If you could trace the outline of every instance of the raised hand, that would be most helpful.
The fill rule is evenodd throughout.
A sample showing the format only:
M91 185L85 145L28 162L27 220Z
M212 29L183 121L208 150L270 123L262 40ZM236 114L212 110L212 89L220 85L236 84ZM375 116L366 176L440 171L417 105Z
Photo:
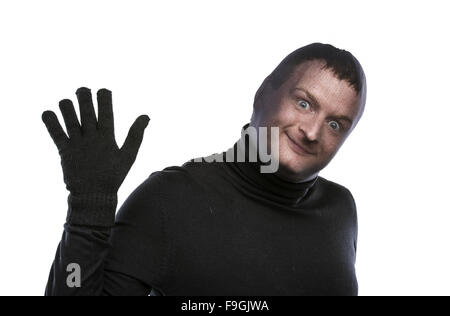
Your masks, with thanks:
M93 104L91 92L88 88L79 88L76 92L80 111L81 125L78 119L72 102L67 99L60 101L59 106L63 116L67 131L66 135L54 111L43 111L42 119L59 152L66 186L70 193L69 199L81 208L89 209L93 207L102 208L102 203L109 203L116 198L118 190L136 159L138 151L142 142L145 129L148 125L150 118L146 115L142 115L137 118L131 127L123 145L119 150L114 135L114 123L111 91L104 89L97 91L98 115L97 121Z

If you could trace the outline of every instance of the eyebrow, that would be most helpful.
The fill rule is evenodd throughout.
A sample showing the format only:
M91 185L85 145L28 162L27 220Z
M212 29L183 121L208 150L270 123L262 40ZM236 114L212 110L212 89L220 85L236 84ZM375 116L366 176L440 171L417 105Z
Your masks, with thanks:
M294 90L298 90L301 91L306 94L307 97L312 100L315 105L320 108L321 106L316 97L310 93L310 92L305 89L296 87L291 90L292 93ZM350 125L350 127L353 123L353 120L346 116L342 116L333 116L335 119L347 121Z

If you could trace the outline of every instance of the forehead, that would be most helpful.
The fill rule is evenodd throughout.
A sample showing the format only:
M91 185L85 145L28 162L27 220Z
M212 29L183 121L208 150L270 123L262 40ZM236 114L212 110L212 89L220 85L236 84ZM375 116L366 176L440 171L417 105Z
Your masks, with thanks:
M317 101L321 107L337 115L347 115L355 118L358 114L360 106L360 98L355 91L346 80L341 80L335 75L331 69L323 68L326 62L318 60L313 60L302 63L295 68L289 78L285 83L283 91L287 93L296 93L305 94L300 89L308 91Z

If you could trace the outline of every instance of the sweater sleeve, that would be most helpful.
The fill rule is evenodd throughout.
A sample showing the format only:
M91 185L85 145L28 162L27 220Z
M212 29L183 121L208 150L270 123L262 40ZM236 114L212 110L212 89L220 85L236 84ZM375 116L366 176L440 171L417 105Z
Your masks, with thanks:
M86 296L119 295L155 295L160 292L161 276L167 262L167 236L161 198L163 189L161 182L160 172L154 172L140 185L131 194L125 201L117 214L115 223L113 227L99 227L92 225L75 225L66 221L61 241L58 246L55 258L52 265L45 293L47 295L81 295Z

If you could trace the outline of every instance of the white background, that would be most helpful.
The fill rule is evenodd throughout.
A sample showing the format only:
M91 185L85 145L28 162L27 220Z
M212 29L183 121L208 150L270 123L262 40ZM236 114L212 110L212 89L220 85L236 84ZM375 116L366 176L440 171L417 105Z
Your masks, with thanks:
M180 164L190 159L228 149L240 135L240 129L250 119L254 94L262 81L289 52L313 42L329 43L352 52L365 68L368 84L367 106L362 120L334 159L320 174L324 177L344 185L352 191L358 207L359 225L357 272L361 295L450 295L450 218L448 202L449 154L449 94L450 48L448 38L449 24L447 1L191 1L13 1L1 0L0 7L0 133L1 140L0 295L42 295L62 231L67 209L67 196L57 151L41 120L41 113L50 108L63 120L57 102L65 97L76 101L75 90L85 85L95 92L103 86L113 91L117 143L121 145L132 122L139 114L148 114L151 118L138 158L119 192L119 204L153 171Z

